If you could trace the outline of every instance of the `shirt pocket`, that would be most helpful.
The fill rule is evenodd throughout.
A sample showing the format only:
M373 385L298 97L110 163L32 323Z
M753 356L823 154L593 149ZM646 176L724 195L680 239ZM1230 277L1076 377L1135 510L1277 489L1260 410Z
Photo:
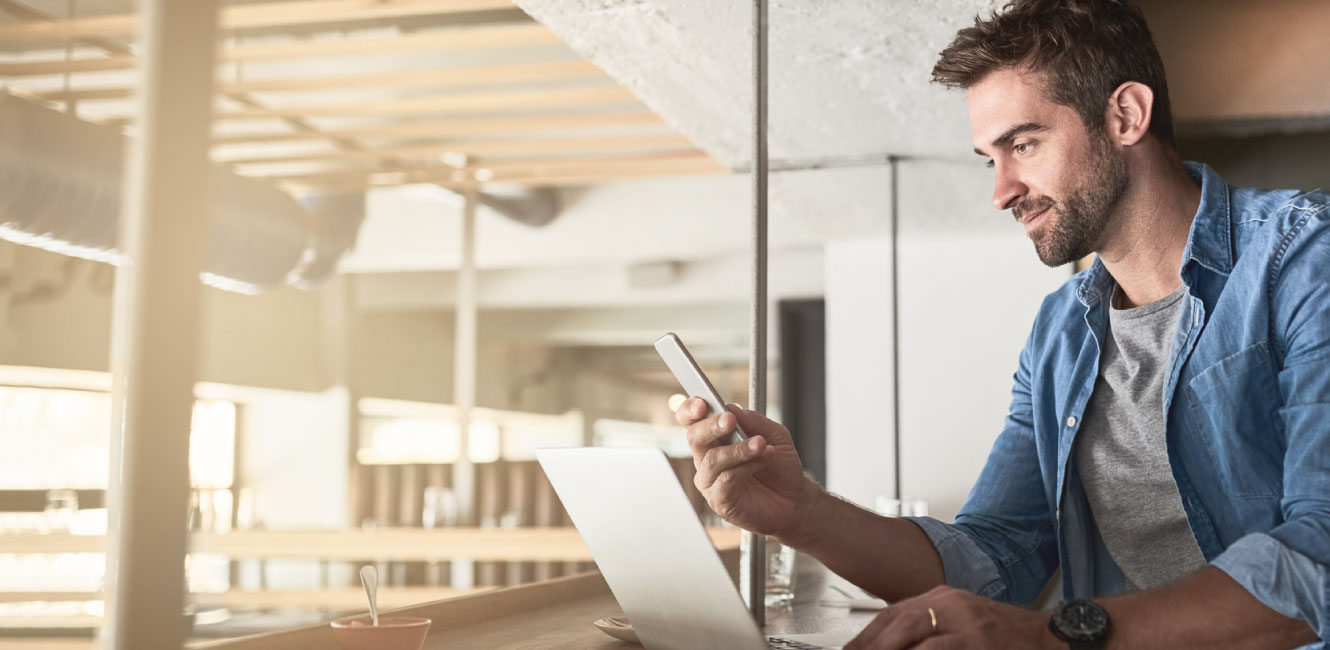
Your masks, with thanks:
M1220 360L1199 373L1187 383L1185 391L1188 399L1190 428L1199 439L1201 446L1209 451L1216 475L1225 493L1234 498L1276 498L1282 495L1284 443L1282 439L1282 428L1277 420L1280 398L1267 343L1262 341Z

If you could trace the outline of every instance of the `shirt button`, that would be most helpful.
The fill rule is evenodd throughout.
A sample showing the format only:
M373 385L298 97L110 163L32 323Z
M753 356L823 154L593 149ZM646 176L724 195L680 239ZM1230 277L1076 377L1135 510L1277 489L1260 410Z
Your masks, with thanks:
M1076 417L1072 416L1067 419L1066 423L1068 427L1075 427L1077 423Z

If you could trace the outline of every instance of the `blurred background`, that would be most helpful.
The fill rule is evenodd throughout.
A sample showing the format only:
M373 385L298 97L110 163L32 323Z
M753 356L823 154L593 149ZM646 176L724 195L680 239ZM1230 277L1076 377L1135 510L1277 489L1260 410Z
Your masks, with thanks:
M692 463L671 411L683 398L650 344L667 330L679 333L727 400L745 403L748 383L751 77L748 7L738 3L500 0L223 2L217 65L209 223L199 373L191 431L188 586L194 639L222 638L317 621L362 608L355 567L378 564L387 607L562 576L592 566L533 457L540 446L649 445L667 450L704 523L729 536L691 486ZM1075 271L1042 267L1019 227L990 206L991 174L972 153L963 96L928 85L932 62L957 29L1000 4L989 0L771 2L770 415L791 427L809 473L832 490L870 509L900 498L945 520L959 509L1003 421L1017 356L1041 299ZM136 9L132 0L0 0L0 509L0 647L89 648L104 611L106 504L110 458L112 293L121 256L116 234L125 150L135 134ZM1312 189L1330 184L1330 1L1149 0L1141 2L1166 62L1182 156L1211 164L1233 184ZM899 431L891 367L900 361Z

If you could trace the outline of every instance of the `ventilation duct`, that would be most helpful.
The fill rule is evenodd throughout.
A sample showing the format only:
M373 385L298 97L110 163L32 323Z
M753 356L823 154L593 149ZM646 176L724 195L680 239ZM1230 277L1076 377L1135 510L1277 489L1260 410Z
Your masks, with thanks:
M118 242L118 221L127 138L114 131L0 92L0 238L78 257L118 264L122 255ZM210 179L212 197L207 217L210 236L201 279L211 287L252 294L289 283L300 288L316 288L335 272L337 261L353 247L364 215L364 194L302 197L303 204L280 190L216 167Z

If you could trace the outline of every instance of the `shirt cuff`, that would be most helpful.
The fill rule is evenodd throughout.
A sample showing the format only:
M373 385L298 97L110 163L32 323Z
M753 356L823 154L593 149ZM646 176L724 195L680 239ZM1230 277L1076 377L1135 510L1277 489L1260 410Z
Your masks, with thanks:
M1008 590L999 573L995 562L966 534L960 529L930 517L904 517L920 527L937 550L942 561L947 585L992 599L1005 600Z
M1286 546L1270 535L1263 533L1252 533L1237 540L1213 561L1212 565L1224 571L1265 605L1285 616L1306 621L1324 638L1326 634L1327 616L1327 591L1330 587L1330 571L1307 556Z

